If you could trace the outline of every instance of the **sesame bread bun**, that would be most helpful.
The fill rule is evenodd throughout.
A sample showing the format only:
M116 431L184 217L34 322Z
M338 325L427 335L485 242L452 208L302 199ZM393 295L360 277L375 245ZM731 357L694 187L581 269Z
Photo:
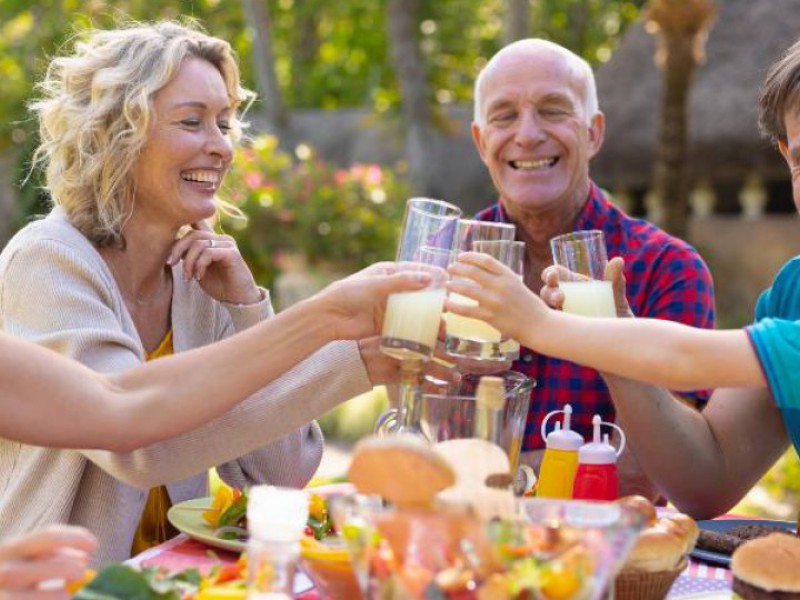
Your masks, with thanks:
M732 556L731 567L734 577L733 591L743 599L778 598L785 600L800 600L800 538L780 533L774 533L767 536L749 541L738 547Z
M360 493L380 495L386 500L400 507L430 507L437 493L455 483L456 475L447 461L426 442L414 436L393 435L384 437L370 437L359 442L354 449L352 461L348 473L348 478Z

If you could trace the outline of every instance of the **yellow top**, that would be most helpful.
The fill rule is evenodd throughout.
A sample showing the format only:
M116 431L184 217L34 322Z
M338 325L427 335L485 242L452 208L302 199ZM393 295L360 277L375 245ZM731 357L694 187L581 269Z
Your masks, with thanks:
M133 556L151 547L159 545L179 533L167 520L167 511L172 505L165 485L150 489L147 501L143 510L140 522L134 536L131 552ZM173 354L173 343L171 327L157 348L145 355L146 360L148 361Z

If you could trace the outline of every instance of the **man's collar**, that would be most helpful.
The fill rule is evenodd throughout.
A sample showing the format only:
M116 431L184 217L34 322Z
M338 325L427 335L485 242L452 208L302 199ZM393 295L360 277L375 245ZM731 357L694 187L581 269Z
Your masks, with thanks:
M604 206L606 202L602 190L590 179L590 186L588 195L586 200L576 216L574 230L580 230L587 229L586 225L596 223L597 219L602 215ZM507 212L503 205L502 198L498 198L493 216L495 221L507 223L511 222ZM591 229L595 227L587 227Z
M581 209L577 214L574 226L574 230L578 231L598 228L597 223L602 219L606 202L602 191L594 182L590 180L590 187L588 196L586 201Z

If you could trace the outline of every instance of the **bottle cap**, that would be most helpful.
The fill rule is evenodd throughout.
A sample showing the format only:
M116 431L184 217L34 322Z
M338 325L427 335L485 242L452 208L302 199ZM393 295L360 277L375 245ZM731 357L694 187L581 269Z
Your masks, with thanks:
M309 502L306 492L301 490L261 485L250 488L248 492L248 505L247 510L248 528L252 536L262 540L293 542L302 538L308 520Z
M601 433L600 428L603 423L599 415L595 415L592 420L593 426L593 438L592 442L581 446L579 450L579 463L584 464L615 464L618 456L618 451L609 442L609 438L608 434L603 434L601 439Z
M570 430L572 409L570 404L566 404L563 410L549 412L542 423L541 433L548 449L552 449L570 451L576 451L583 445L584 441L583 437L577 432ZM549 434L545 435L547 422L552 415L564 413L563 425L557 421L554 430Z

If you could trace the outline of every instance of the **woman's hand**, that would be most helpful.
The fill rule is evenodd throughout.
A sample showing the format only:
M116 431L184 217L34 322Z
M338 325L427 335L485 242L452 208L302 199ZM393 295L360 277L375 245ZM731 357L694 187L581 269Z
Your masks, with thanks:
M8 539L0 544L0 597L4 600L66 600L71 596L64 587L65 582L82 580L88 564L90 552L96 547L96 538L87 530L80 527L61 525L54 525L30 533Z
M376 336L359 340L358 344L360 353L372 385L390 385L400 383L402 378L402 362L384 353L380 348L380 338ZM457 383L461 376L454 366L450 366L440 361L445 360L453 360L447 356L442 345L438 342L435 354L440 360L427 360L422 364L423 387L428 378L441 383L438 388L451 383ZM441 391L434 386L430 391Z
M503 264L486 254L470 252L460 254L457 261L449 268L452 278L448 284L448 290L478 301L479 306L469 306L450 301L446 302L445 310L461 315L485 321L506 335L525 345L525 340L530 337L531 329L535 327L538 319L546 317L549 310L542 300L528 289L520 278Z
M202 289L215 300L232 304L254 304L262 300L262 295L248 267L240 253L235 241L231 236L216 234L205 221L192 224L192 230L174 243L167 262L171 266L182 260L184 277L187 281L193 278L199 282Z
M381 333L388 296L394 293L420 291L430 284L430 276L421 272L397 271L394 264L389 262L380 262L372 265L346 278L331 284L312 299L321 303L323 313L329 321L335 332L335 339L359 339L371 337Z

